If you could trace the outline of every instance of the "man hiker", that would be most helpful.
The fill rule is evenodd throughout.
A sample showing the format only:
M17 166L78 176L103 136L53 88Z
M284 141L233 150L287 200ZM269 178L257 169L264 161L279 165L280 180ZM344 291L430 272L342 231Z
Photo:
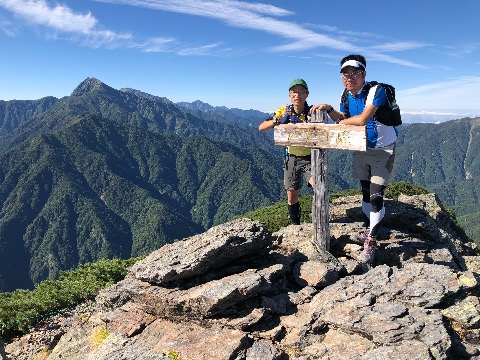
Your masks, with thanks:
M320 104L312 107L312 112L318 109L325 110L333 121L338 124L365 126L367 138L367 151L355 151L352 176L360 180L362 195L362 211L366 217L367 230L357 235L357 240L362 241L364 245L360 260L367 263L373 263L378 248L377 237L385 212L384 201L384 192L391 178L395 156L395 145L398 135L398 131L395 126L386 125L380 122L379 108L385 109L388 105L389 100L387 94L385 84L371 83L366 82L366 60L362 55L352 54L343 58L340 63L341 78L346 90L338 112L330 104ZM398 105L396 107L399 115Z

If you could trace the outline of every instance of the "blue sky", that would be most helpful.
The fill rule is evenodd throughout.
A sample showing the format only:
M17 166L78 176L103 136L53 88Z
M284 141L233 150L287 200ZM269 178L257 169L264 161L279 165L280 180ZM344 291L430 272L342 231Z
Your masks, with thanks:
M351 1L326 0L294 1L205 1L183 0L174 1L150 0L0 0L0 42L2 55L0 65L0 100L33 100L48 96L62 97L70 95L76 86L88 77L94 77L116 89L130 87L158 96L164 96L175 102L200 100L214 106L271 111L288 102L288 85L293 78L303 77L310 87L309 103L328 103L337 107L342 87L339 71L339 60L349 53L361 53L367 58L367 79L391 83L397 88L397 100L403 112L411 111L464 113L473 112L480 114L480 31L478 25L480 0L436 1L427 0L390 2L383 0Z

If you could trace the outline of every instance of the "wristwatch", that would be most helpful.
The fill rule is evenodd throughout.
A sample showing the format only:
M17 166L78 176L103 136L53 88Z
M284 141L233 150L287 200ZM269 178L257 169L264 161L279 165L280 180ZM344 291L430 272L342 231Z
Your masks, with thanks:
M279 125L278 124L278 119L274 117L272 120L273 120L273 126Z

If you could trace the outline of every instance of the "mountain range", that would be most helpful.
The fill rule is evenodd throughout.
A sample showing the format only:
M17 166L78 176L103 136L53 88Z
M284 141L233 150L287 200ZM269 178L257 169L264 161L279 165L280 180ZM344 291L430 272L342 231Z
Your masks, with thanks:
M0 291L29 288L41 280L58 277L61 271L104 258L125 258L147 254L163 245L198 233L238 215L284 200L282 173L282 149L274 145L272 132L259 133L257 126L268 114L259 111L214 107L199 101L192 103L174 103L167 99L128 88L116 90L94 78L87 78L64 98L47 97L37 100L0 101L0 239ZM467 234L476 234L480 206L478 200L480 191L478 143L480 119L465 118L438 124L412 124L400 127L394 179L419 185L438 193L443 202L454 209L461 224L472 231ZM330 150L328 167L330 192L358 187L357 181L350 176L353 153Z

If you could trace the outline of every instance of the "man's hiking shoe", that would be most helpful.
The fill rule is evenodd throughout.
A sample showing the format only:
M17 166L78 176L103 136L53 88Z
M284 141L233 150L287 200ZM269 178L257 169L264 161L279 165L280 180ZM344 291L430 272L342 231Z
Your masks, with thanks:
M360 258L362 262L371 264L374 261L376 253L378 249L378 245L375 239L371 237L367 237L367 238L364 243L364 247L362 252L360 256Z

